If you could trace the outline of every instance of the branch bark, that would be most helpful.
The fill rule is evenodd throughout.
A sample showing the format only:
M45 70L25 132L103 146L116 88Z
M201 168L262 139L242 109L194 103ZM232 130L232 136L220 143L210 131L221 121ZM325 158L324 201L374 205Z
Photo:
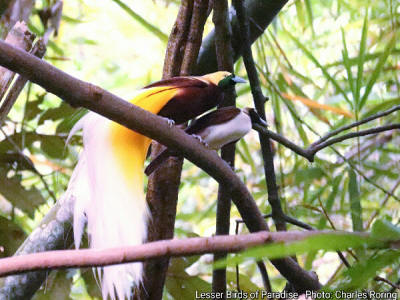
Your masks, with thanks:
M0 21L0 25L1 29L0 34L2 34L1 38L5 37L11 28L12 28L20 21L27 23L32 12L35 0L20 0L12 2L8 1L5 2L9 2L7 9L5 9L1 15Z
M231 47L232 30L231 29L228 14L228 0L218 0L213 2L213 21L215 28L215 47L218 66L218 70L228 71L233 73L233 51ZM218 188L218 192L216 218L216 235L224 235L229 234L230 224L231 197L229 188L221 185ZM214 269L212 279L212 292L219 293L225 298L226 292L226 268L221 268L219 269ZM235 154L235 144L231 144L224 146L221 150L221 156L234 170ZM224 100L222 106L231 106L235 105L236 96L235 89L232 88L224 93ZM227 253L214 253L214 261L225 258Z
M32 43L35 37L35 35L30 32L24 22L18 22L10 31L6 37L5 42L16 47L29 51L32 47ZM15 75L15 73L5 68L0 67L0 102L6 93L9 86Z
M0 108L0 127L2 126L5 119L18 98L28 80L24 76L19 76L13 85L10 89ZM39 58L43 57L46 51L46 46L40 38L35 44L31 52L34 55Z
M305 149L295 144L285 137L269 130L266 127L259 124L254 124L253 127L256 130L262 135L267 136L281 144L290 149L294 152L304 157L311 162L313 162L316 154L318 152L325 148L326 148L335 144L352 138L375 134L396 129L400 129L400 123L393 124L389 124L377 127L341 135L337 137L329 139L322 138ZM334 136L331 133L327 135ZM354 127L358 125L352 126Z
M247 14L241 0L233 0L233 4L236 11L238 22L240 35L242 39L241 47L241 51L248 76L255 105L258 114L264 121L266 120L265 109L264 105L265 105L266 98L262 93L260 84L252 53L251 48L249 22ZM259 134L259 138L261 146L261 150L264 163L264 170L268 194L268 200L272 209L272 217L278 231L286 231L286 224L283 211L281 206L274 167L273 155L270 141L268 136Z
M263 232L241 235L231 235L197 238L178 239L157 241L135 246L104 249L101 250L97 249L63 250L42 252L41 253L29 254L0 259L0 276L5 276L30 271L60 268L89 267L95 267L112 265L147 260L162 257L171 257L197 255L209 253L228 252L238 252L256 246L273 243L287 243L300 241L312 236L325 235L335 235L346 236L350 239L354 237L368 238L369 234L361 233L330 231L300 231L278 232ZM399 241L383 241L381 245L395 245Z

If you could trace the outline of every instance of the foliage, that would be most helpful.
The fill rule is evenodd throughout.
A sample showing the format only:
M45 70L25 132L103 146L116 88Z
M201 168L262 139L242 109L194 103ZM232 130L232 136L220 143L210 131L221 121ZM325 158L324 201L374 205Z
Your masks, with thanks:
M295 0L289 2L272 25L254 44L253 49L264 93L271 99L265 104L270 129L285 136L295 143L305 147L325 133L389 108L400 103L399 48L399 20L400 4L396 1L329 0L325 1ZM399 132L390 132L345 141L317 153L315 162L311 163L275 142L275 163L281 200L286 213L320 230L371 231L374 238L399 238ZM93 6L79 0L65 1L59 36L51 39L45 59L66 72L99 85L126 98L137 88L160 78L166 43L165 34L169 32L178 9L179 1L100 1ZM5 255L9 255L35 227L65 188L81 147L81 138L73 137L67 147L65 143L69 130L86 111L70 107L33 84L28 84L1 129L0 152L0 235L8 240L0 240ZM301 265L316 272L328 289L388 291L391 287L373 278L378 275L392 282L399 282L399 253L393 250L367 250L365 241L344 234L311 238L291 245L278 244L251 250L235 258L234 262L239 263L241 287L245 290L261 288L262 281L253 261L242 257L272 257L297 254ZM214 234L217 186L206 174L190 163L184 163L175 235L182 238L197 234L204 236ZM209 290L212 267L208 258L175 258L168 273L165 299L189 299L195 290ZM263 213L270 213L259 143L253 132L237 144L236 171L247 185ZM60 272L53 274L45 294L41 291L34 299L91 299L96 297L96 281L89 272ZM38 1L30 20L30 29L41 36L45 30L37 14L52 1ZM400 121L399 112L355 128L359 130ZM238 89L238 106L253 106L249 86ZM272 267L267 266L274 290L282 290L284 282ZM345 250L350 247L358 250L343 252L352 267L346 270L333 250ZM228 289L236 289L235 266L228 266ZM244 64L239 60L235 66L236 74L245 77ZM233 207L232 228L239 215ZM290 225L289 230L299 229Z

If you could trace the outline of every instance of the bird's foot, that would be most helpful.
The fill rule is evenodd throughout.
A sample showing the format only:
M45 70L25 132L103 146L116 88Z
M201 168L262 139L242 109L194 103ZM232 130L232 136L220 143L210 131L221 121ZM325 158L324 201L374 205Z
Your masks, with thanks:
M171 119L164 117L164 119L165 119L167 123L170 128L174 125L175 125L175 121Z
M195 134L191 135L198 140L200 140L198 141L204 145L204 146L208 148L209 146L203 139L201 136Z

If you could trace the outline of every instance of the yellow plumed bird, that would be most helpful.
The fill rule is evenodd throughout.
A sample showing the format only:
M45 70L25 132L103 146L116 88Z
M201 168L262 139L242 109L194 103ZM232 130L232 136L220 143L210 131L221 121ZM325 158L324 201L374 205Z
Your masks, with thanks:
M95 249L137 245L142 243L146 238L149 213L144 194L143 177L143 166L151 139L128 129L95 113L90 112L77 123L71 131L70 136L78 130L83 128L83 143L84 147L69 183L66 195L74 199L74 218L73 223L75 246L79 247L86 222L90 247ZM223 71L201 76L176 77L154 83L141 89L130 102L144 109L167 118L179 124L187 121L218 105L223 98L223 90L244 80L228 72ZM131 297L132 286L137 286L141 281L142 275L142 263L129 263L121 265L99 268L98 272L101 282L103 298L123 299Z

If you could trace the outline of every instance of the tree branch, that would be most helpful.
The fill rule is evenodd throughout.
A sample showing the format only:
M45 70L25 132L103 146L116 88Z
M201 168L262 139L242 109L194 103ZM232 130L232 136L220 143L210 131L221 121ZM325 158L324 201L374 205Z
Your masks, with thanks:
M289 140L283 136L273 132L267 129L266 127L259 124L253 124L253 128L263 135L267 136L283 145L291 150L296 153L304 157L311 162L313 162L315 157L316 153L325 148L333 145L333 144L341 142L345 140L357 137L374 134L395 129L400 129L400 123L395 123L381 126L374 128L359 131L346 134L333 138L326 140L325 138L321 138L322 142L319 140L308 147L304 149L297 145L293 143ZM360 121L355 123L360 123Z
M242 39L241 45L242 45L241 51L248 76L256 110L261 119L266 120L265 110L264 106L266 99L262 92L252 53L251 49L250 34L248 19L242 0L233 0L233 5L236 11L240 35ZM286 231L286 223L283 217L284 215L281 205L276 181L276 177L274 168L273 155L271 148L270 140L268 136L259 134L259 138L261 146L261 150L264 163L264 171L268 194L268 200L272 209L272 217L278 231Z
M231 46L231 42L232 34L228 14L228 0L218 0L213 2L213 21L215 29L215 47L218 66L218 70L228 71L233 73L233 52ZM222 235L229 234L230 224L231 197L229 188L221 185L218 188L218 193L216 217L216 235ZM225 299L226 291L226 267L218 269L214 269L212 279L212 291L216 293L221 293ZM235 156L235 144L231 144L224 146L221 150L221 156L234 170ZM224 92L224 99L223 104L219 107L227 106L231 106L235 105L236 95L235 89L232 88ZM225 258L227 253L216 253L214 256L214 261Z
M381 112L378 113L364 119L339 128L330 132L324 136L314 143L312 145L316 144L320 144L333 136L338 134L349 129L356 127L369 122L373 120L377 119L381 117L386 116L396 111L400 110L400 105L397 105L385 111Z
M238 252L256 246L273 243L285 243L301 241L312 236L330 235L347 236L348 238L359 237L368 238L370 234L361 233L330 231L304 231L270 232L263 231L255 233L242 235L223 235L210 237L178 239L157 241L135 246L131 246L105 249L89 249L49 251L10 257L0 259L0 276L4 276L38 270L45 270L59 268L90 267L95 267L112 265L146 260L163 257L171 257L197 255L209 253L228 252ZM385 241L384 245L393 245L399 241Z

